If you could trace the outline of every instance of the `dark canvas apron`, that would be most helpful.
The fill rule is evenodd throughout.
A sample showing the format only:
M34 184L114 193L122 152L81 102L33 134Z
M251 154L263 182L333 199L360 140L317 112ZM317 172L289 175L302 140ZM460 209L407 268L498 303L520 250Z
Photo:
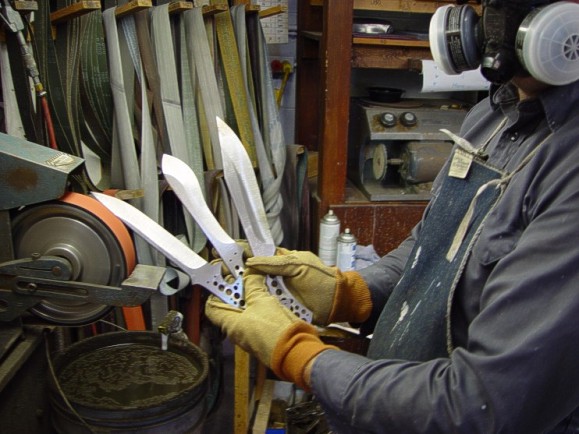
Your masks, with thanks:
M425 361L440 357L448 357L452 346L450 339L450 311L455 288L485 219L501 195L501 179L505 178L503 173L487 164L474 153L456 148L437 197L433 200L403 274L382 312L375 329L368 353L369 357L375 359L400 359L416 361Z

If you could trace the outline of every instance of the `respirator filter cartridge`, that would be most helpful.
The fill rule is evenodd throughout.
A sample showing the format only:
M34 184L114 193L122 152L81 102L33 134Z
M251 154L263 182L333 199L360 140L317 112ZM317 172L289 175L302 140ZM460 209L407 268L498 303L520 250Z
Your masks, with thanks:
M516 45L517 55L524 68L535 78L543 82L553 85L564 85L579 79L579 4L568 2L556 2L542 8L535 9L525 17L517 33Z
M450 75L458 74L464 71L477 69L480 64L480 55L477 37L476 26L480 18L472 7L468 5L455 6L450 4L438 8L431 18L429 30L429 39L433 58L442 71Z

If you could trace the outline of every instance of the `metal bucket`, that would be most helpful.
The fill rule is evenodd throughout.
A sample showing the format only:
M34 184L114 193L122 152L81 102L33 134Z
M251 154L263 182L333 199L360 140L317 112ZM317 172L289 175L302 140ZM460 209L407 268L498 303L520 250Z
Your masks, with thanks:
M53 360L54 376L50 376L49 384L52 424L56 431L62 434L97 433L137 433L141 434L166 433L195 433L200 431L206 414L206 399L209 365L207 355L191 342L177 338L170 338L167 351L161 350L161 334L150 332L113 332L85 339L70 346Z

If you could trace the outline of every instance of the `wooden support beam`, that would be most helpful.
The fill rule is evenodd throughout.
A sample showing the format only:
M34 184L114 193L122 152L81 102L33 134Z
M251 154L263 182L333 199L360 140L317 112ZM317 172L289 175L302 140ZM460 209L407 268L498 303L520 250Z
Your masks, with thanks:
M239 347L235 345L234 354L234 409L233 434L247 434L249 426L250 417L249 412L250 384L250 355Z

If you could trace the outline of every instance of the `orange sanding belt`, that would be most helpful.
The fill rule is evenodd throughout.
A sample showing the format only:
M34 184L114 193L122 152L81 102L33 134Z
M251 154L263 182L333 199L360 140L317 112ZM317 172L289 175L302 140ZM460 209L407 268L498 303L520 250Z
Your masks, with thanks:
M82 194L69 192L60 198L60 201L74 205L87 211L99 219L110 229L114 236L118 241L125 258L126 270L126 276L130 275L136 264L136 259L135 248L130 234L122 222L111 212L97 200ZM127 330L146 330L146 326L143 312L141 306L123 307L122 309L126 324Z

